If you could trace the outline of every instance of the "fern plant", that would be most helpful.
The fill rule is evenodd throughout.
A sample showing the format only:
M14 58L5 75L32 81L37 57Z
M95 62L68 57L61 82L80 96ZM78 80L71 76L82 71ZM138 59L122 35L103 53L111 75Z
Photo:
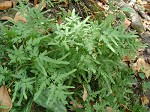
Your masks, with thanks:
M44 12L40 12L40 9L36 10L31 8L28 8L26 19L27 19L27 23L9 21L13 23L12 27L4 24L0 23L1 28L0 37L0 46L2 49L0 52L0 74L0 85L5 84L12 90L12 98L14 105L12 111L20 111L25 102L29 102L27 108L31 107L33 101L34 101L48 109L55 111L59 103L65 112L66 111L65 106L73 109L77 111L78 109L73 107L69 103L70 100L77 104L77 99L83 106L82 111L90 112L95 110L98 111L104 111L107 106L118 109L122 104L132 109L130 98L129 96L133 94L131 90L130 81L130 72L122 61L123 56L128 55L135 52L139 43L134 40L138 37L132 32L126 32L122 23L114 27L115 17L110 15L100 24L96 21L91 21L89 17L83 20L75 14L75 10L73 10L71 16L66 16L66 17L61 24L55 23L54 19L43 16ZM83 90L82 85L84 84L88 94L86 101L82 101ZM93 107L91 107L91 102L94 102ZM25 7L22 5L21 9ZM40 103L44 101L44 104ZM29 100L31 98L34 100Z

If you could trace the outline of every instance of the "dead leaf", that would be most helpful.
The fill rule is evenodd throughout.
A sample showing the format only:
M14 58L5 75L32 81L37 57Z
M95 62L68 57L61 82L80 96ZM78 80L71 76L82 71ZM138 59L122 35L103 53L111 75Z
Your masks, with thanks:
M135 71L133 72L138 72L142 71L144 74L145 72L146 78L149 78L150 74L150 65L147 63L146 63L144 59L140 58L136 61L137 62L133 64L132 69Z
M4 85L0 87L0 106L6 106L9 108L7 109L0 109L0 112L9 112L12 107L12 102L7 90L6 86Z
M116 112L116 110L110 107L107 107L106 110L106 112Z
M84 102L85 101L86 101L88 94L86 89L83 83L83 88L84 90L82 98Z
M144 49L140 48L138 50L138 55L141 56L143 55Z
M130 69L130 57L129 56L125 56L123 59L123 63L124 61L128 66Z
M12 7L12 1L3 1L5 2L0 2L0 10L5 10Z
M43 3L38 4L35 5L35 9L38 9L40 5L41 4L42 4L41 10L39 11L41 11L46 7L46 3L45 2L41 2Z
M0 20L13 20L11 17L7 16L3 16L3 18L2 16Z
M20 13L21 12L17 12L14 18L15 23L16 22L19 22L20 21L25 23L26 22L28 21L24 18L26 17L21 16ZM26 16L25 12L24 15L25 16Z
M141 97L142 105L146 105L149 104L149 99L145 96L143 96Z
M126 18L124 21L124 26L125 24L126 29L131 25L131 21Z
M83 105L80 103L76 104L72 101L70 101L70 104L72 104L74 108L83 108Z
M126 62L130 61L130 57L129 56L125 56L123 59L124 62Z

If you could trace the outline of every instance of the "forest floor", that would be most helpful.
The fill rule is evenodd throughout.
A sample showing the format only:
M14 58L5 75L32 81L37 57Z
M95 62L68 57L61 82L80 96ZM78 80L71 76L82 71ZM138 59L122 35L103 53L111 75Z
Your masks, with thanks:
M150 69L150 22L150 0L124 0L123 5L121 0L116 0L116 4L118 2L120 2L119 7L120 9L117 9L121 11L121 7L122 8L127 7L125 6L132 8L130 9L135 10L130 12L132 13L129 13L125 14L129 17L123 22L128 30L136 30L138 34L143 42L143 43L147 43L148 47L145 49L139 49L137 55L139 54L139 55L143 57L142 59L144 60L140 61L137 59L135 62L135 64L141 63L146 67L149 69ZM60 9L57 8L60 7L61 7L68 11L69 10L72 8L75 8L78 14L83 18L87 17L86 16L86 15L90 15L92 19L97 19L97 17L96 18L95 14L98 8L101 11L106 11L109 6L107 0L90 0L94 2L89 3L92 4L97 8L93 9L88 7L89 4L85 4L86 0L81 0L81 2L70 2L67 0L57 0L52 0L52 1L54 5L51 8L50 6L47 2L43 2L42 4L41 11L44 11L50 9L48 8L52 9L50 11L46 13L46 16L50 14L53 16L51 17L55 16L55 13L59 13ZM24 17L20 16L18 12L14 9L18 4L18 0L0 0L0 22L4 22L8 20L12 20L16 22L20 21L25 22L26 22L26 19ZM150 82L150 77L149 79L150 74L145 71L141 71L144 72L146 74L147 78L148 79L142 79L135 73L136 78L137 76L137 80L138 84L135 90L135 94L136 93L139 95L143 95L143 87L141 87L141 83L146 82ZM150 107L150 87L149 89L145 95L145 96L142 100L142 96L141 99L142 103L144 103ZM30 4L30 7L33 7L38 8L40 3L40 2L36 0L32 1L28 0L22 0L25 2ZM38 106L38 110L36 110L37 107L34 103L32 107L33 109L33 111L40 112L40 108ZM58 21L56 22L60 23L63 22L57 17ZM101 14L99 16L98 14L98 18L103 18ZM128 61L130 60L126 60L124 61ZM139 65L136 66L140 67ZM85 6L85 7L83 6L84 4ZM140 21L138 20L139 18L140 20ZM87 14L86 12L87 9ZM136 68L135 71L137 70ZM145 98L146 96L146 100Z

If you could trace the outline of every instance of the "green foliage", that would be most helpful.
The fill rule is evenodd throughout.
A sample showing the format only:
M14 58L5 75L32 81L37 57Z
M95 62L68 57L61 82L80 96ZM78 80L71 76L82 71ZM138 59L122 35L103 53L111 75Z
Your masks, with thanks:
M59 103L62 107L65 105L71 108L75 108L67 104L70 100L77 104L76 97L84 108L80 109L82 111L91 112L95 110L97 111L105 111L107 106L117 109L122 104L132 109L130 96L132 95L131 86L130 73L125 64L121 61L124 55L130 55L135 52L138 46L138 42L134 40L138 37L132 32L126 32L123 24L121 24L114 26L115 18L113 15L109 15L101 24L95 21L91 21L88 17L83 20L75 14L75 10L73 10L71 16L65 18L61 24L57 24L54 19L44 17L40 10L36 10L32 9L28 9L26 18L28 22L26 23L17 22L17 23L10 21L14 24L11 27L0 23L1 28L0 37L0 48L2 49L0 52L0 85L5 84L11 88L12 92L12 98L14 105L12 111L19 111L19 106L25 105L25 102L29 102L24 110L29 110L31 105L31 97L39 104L46 108L51 109L55 105L56 109ZM88 96L85 102L82 102L83 88L81 88L82 84L86 85ZM45 90L47 95L44 97L40 97L43 95ZM91 106L91 102L94 102L94 107ZM14 109L18 106L17 110Z
M66 107L61 103L63 102L61 102L56 99L50 99L54 102L53 103L52 105L49 101L48 103L46 102L45 102L49 96L50 95L46 93L50 93L53 91L48 91L46 88L45 91L44 89L40 95L37 100L35 100L36 103L44 107L50 112L67 112L67 111ZM59 92L61 91L56 91Z
M146 93L150 88L150 82L143 82L142 84L143 92Z
M135 103L135 105L133 107L132 111L135 112L147 112L149 110L143 106L142 106L137 103Z

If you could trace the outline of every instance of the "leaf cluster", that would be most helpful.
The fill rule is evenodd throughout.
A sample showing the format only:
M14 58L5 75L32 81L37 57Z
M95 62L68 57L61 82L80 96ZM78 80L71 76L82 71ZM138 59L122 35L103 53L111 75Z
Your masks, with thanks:
M115 17L111 14L100 24L96 21L91 21L88 17L83 20L75 14L75 10L73 10L71 16L66 16L66 17L61 24L56 23L54 19L43 16L44 12L30 8L26 13L27 23L16 22L16 23L11 21L14 25L7 25L0 23L1 28L0 37L0 65L0 85L4 84L11 88L12 94L12 99L14 103L14 108L18 106L25 105L24 103L29 101L31 107L31 98L41 105L40 101L44 101L45 108L52 107L60 103L67 106L71 106L68 103L70 100L77 104L76 97L81 102L84 107L82 111L90 112L95 110L97 111L104 111L107 106L117 109L123 104L130 107L131 102L129 97L132 93L130 84L130 73L122 61L123 56L128 55L135 52L138 46L138 42L134 40L138 37L132 32L126 32L122 23L114 27ZM88 96L85 102L82 101L83 90L82 85L83 83L88 92ZM90 107L90 102L94 102L94 106ZM40 97L46 93L44 92L45 90L48 96ZM76 110L72 105L70 108L74 108Z

